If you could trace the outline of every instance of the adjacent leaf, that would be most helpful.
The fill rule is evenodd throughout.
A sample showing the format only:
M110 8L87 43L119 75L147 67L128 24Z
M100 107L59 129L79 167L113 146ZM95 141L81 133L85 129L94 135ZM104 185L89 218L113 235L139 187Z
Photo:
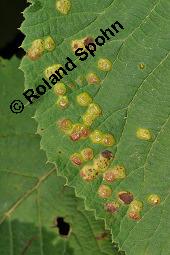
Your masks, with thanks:
M26 107L23 113L19 114L15 114L11 112L9 106L11 101L16 98L21 98L24 80L22 72L17 70L20 61L14 58L10 61L0 60L1 106L1 123L0 132L1 136L0 143L1 147L0 156L1 165L0 172L0 255L6 255L11 254L15 255L36 254L63 254L68 255L75 254L117 254L116 249L111 242L110 234L105 230L103 222L95 220L92 212L85 211L83 201L75 197L74 190L66 186L64 178L58 177L54 166L46 163L46 158L43 151L40 151L39 146L40 140L38 136L34 134L36 129L35 121L31 118L34 112L34 107ZM62 230L65 226L56 221L63 220L70 225L70 230ZM61 234L65 231L65 237Z
M127 255L141 255L146 254L165 255L170 254L169 231L170 222L168 216L170 211L169 202L169 170L170 123L169 119L170 107L170 89L169 85L170 77L169 71L170 65L169 51L170 47L169 43L170 35L169 31L170 25L169 17L170 5L169 0L134 1L130 0L102 1L71 1L71 7L66 15L55 9L56 1L48 1L34 2L25 12L25 21L21 27L26 36L23 46L28 53L33 42L38 39L43 39L49 36L53 38L57 47L50 52L46 50L36 61L32 61L26 56L23 61L21 67L24 71L26 88L34 88L41 84L46 69L55 64L65 64L68 55L78 67L62 79L67 87L67 97L59 101L53 89L47 90L46 94L37 100L37 106L36 119L39 124L38 131L42 136L42 148L46 151L48 160L56 164L60 175L67 177L68 184L75 187L77 195L85 198L87 207L95 210L97 217L104 218L111 229L114 241L119 243L120 249L125 250ZM95 119L93 113L91 116L95 120L90 127L91 132L97 129L104 133L113 134L117 143L111 147L92 143L96 140L100 141L102 136L100 132L92 139L73 141L78 139L77 133L70 139L68 132L64 132L60 127L65 128L66 122L60 124L64 117L74 123L82 123L84 114L87 109L79 105L75 97L85 91L102 110L102 115L95 109L99 113ZM115 21L119 21L124 27L102 47L98 47L94 57L89 56L88 60L82 62L74 56L71 45L78 40L78 45L82 46L82 38L94 38L101 34L100 29L104 30L110 27ZM85 162L80 166L75 166L71 163L82 164L79 152L87 147L93 149L96 159L104 150L108 150L115 155L110 167L112 171L107 176L100 173L95 179L96 171L96 161ZM102 72L101 62L103 58L112 63L112 71ZM86 83L94 72L93 79L93 85ZM120 200L129 204L132 196L134 200L130 205L121 205ZM114 141L110 137L105 143L113 145ZM84 104L89 100L86 93ZM87 183L87 179L94 179L93 181ZM58 109L63 105L66 109ZM114 181L108 184L106 180ZM78 102L83 103L81 98ZM108 213L106 209L113 213ZM125 170L126 178L123 172Z

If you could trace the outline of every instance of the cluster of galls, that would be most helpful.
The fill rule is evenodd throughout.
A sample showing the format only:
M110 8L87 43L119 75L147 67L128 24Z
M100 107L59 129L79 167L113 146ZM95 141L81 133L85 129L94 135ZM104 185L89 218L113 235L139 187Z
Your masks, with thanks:
M79 123L73 124L71 120L67 119L63 119L58 122L58 124L61 130L67 135L69 135L70 139L73 141L77 141L81 139L87 139L89 137L90 131L84 124Z
M86 112L84 114L82 118L83 119L83 123L87 126L91 126L95 119L101 115L102 114L102 110L100 106L98 104L94 103L92 97L86 92L80 93L82 94L77 95L77 101L80 106L84 107L88 107Z
M141 201L137 200L134 199L134 197L132 193L128 191L122 191L118 193L117 197L117 201L112 201L105 203L104 208L105 206L105 210L109 213L113 213L112 214L116 213L119 209L121 205L127 205L129 206L128 211L128 217L133 220L140 220L141 218L141 212L143 208L143 205ZM110 198L112 195L112 190L109 186L105 185L101 185L99 188L98 193L99 197L103 198L104 199Z
M133 204L134 200L135 202L134 197L132 193L127 191L122 191L118 193L117 197L117 201L112 201L105 203L104 208L105 206L105 210L109 213L113 213L112 214L118 211L119 207L123 204L124 205L129 205ZM107 185L101 185L98 190L98 196L104 199L110 198L112 195L112 189ZM136 220L138 218L132 218ZM133 205L132 208L134 208Z
M81 170L80 172L80 176L86 181L93 181L99 174L103 174L109 166L113 157L113 155L111 151L105 150L92 162L92 164L85 165Z
M73 165L78 166L82 165L83 162L86 161L92 160L94 156L93 150L90 148L86 148L80 151L82 152L79 153L75 153L72 155L71 155L70 159Z
M54 93L58 96L57 105L60 109L64 110L65 109L69 106L69 100L67 96L65 95L67 91L67 89L64 83L56 83L58 84L54 85Z
M117 194L117 200L115 201L110 201L104 204L104 207L107 212L112 214L116 213L121 205L127 205L129 206L128 213L128 217L134 220L138 220L142 219L140 213L143 207L142 206L142 202L138 201L140 200L135 200L133 195L131 192L127 191L122 191ZM112 168L106 169L107 170L103 172L103 178L107 183L111 183L115 181L120 179L124 179L126 176L125 169L123 166L117 165ZM99 187L98 192L98 196L103 199L107 199L111 198L113 191L111 187L105 184L103 184Z
M85 37L81 39L77 39L72 41L71 46L73 52L74 52L78 49L81 48L85 50L86 50L85 46L89 45L90 43L94 43L94 39L92 37L88 36L89 37Z
M69 100L67 96L66 97L67 88L65 84L61 82L59 82L59 83L52 79L51 80L52 84L55 84L53 88L54 94L58 96L58 99L56 103L59 108L63 110L65 110L69 105ZM55 72L57 70L63 67L62 66L61 64L54 64L54 65L47 67L44 72L45 77L49 79ZM59 74L64 75L63 71L61 69Z
M83 119L83 123L88 126L91 126L97 117L98 118L102 113L102 111L99 105L95 103L90 103L87 110L84 114L82 118Z
M95 55L96 47L94 39L90 36L87 36L81 39L77 39L72 41L71 44L72 51L77 55L75 56L84 56L79 58L81 59L79 60L83 61L87 59L89 55L89 53L94 57ZM100 71L107 72L111 71L112 69L112 64L110 60L106 58L101 58L98 60L97 67ZM86 75L86 79L87 83L93 85L97 84L97 85L101 83L101 80L96 73L92 72L91 72Z
M113 213L117 212L119 208L122 204L124 205L128 205L129 207L127 213L128 217L133 220L138 221L141 219L141 213L143 209L143 204L140 200L136 199L134 199L134 195L131 192L127 191L122 191L117 194L117 201L106 202L104 206L106 211L113 214ZM104 199L110 198L112 195L112 190L109 186L105 185L101 185L98 190L98 196ZM160 198L157 194L153 194L148 197L148 203L152 205L158 205L160 202Z
M28 49L27 54L27 55L29 59L34 61L35 60L39 59L45 51L53 51L55 48L55 43L51 36L46 37L48 38L42 39L38 39L33 41L31 47Z
M111 146L113 146L116 142L116 141L113 135L112 134L108 134L104 133L99 130L93 130L95 131L91 132L90 137L91 141L95 144L101 144L108 147Z
M133 219L134 220L140 220L141 218L141 212L143 208L143 204L142 202L138 200L133 200L135 201L132 201L130 205L128 210L128 214L129 218Z
M120 179L124 179L126 176L125 170L124 166L118 165L114 166L114 167L109 169L103 174L103 178L106 182L111 183L116 180Z

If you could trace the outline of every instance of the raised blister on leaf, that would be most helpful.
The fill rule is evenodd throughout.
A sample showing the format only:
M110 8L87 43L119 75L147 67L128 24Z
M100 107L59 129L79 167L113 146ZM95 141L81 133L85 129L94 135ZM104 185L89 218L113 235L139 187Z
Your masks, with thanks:
M94 115L98 116L101 115L102 111L101 107L97 104L95 103L91 103L88 108L87 110L87 114Z
M94 120L94 116L93 116L90 114L85 113L82 117L83 123L87 126L91 126L92 125Z
M102 143L106 146L113 146L116 142L114 136L110 134L103 134Z
M109 160L105 158L101 155L99 157L94 160L94 166L98 171L102 173L106 171L108 168L110 164L110 160Z
M99 105L95 103L91 103L88 107L87 111L85 113L82 118L85 125L90 126L92 125L95 119L101 115L102 111L102 110Z
M139 67L142 71L145 67L146 66L142 63L141 64L140 62Z
M96 144L100 144L102 141L103 136L102 132L98 130L94 130L90 135L90 140L91 138L92 143Z
M27 55L31 60L36 60L40 58L43 53L45 48L44 44L44 40L42 39L38 39L34 41L33 40L31 48L28 50Z
M54 64L54 65L47 67L44 72L45 77L48 78L53 74L55 74L55 70L56 71L61 67L63 66L60 64Z
M112 214L117 212L120 206L119 205L117 202L109 202L104 205L106 211L110 213L112 213Z
M111 197L112 193L112 189L108 186L106 185L101 185L98 190L98 193L99 197L103 198L107 198Z
M73 52L77 51L75 50L82 48L80 49L84 49L84 43L83 39L79 39L81 40L73 40L71 43L71 47Z
M87 106L91 103L93 99L91 97L87 92L84 92L78 95L77 96L76 98L79 105L83 106Z
M85 139L89 136L89 132L90 132L88 128L83 124L79 123L78 123L74 125L72 132L70 136L71 140L74 141L78 141L80 138Z
M89 73L88 75L87 73L86 79L88 83L89 84L93 84L91 85L96 84L100 84L101 81L99 77L94 73Z
M72 132L70 136L70 137L72 141L76 141L80 139L81 138L80 133L80 132L83 128L82 124L77 123L77 124L74 125L72 131Z
M152 136L150 130L148 129L142 128L138 128L137 132L136 133L137 138L141 139L142 140L147 140L145 141L150 140L151 140Z
M86 148L82 150L81 153L81 154L83 158L83 160L88 161L88 160L92 160L94 156L93 150L90 148Z
M129 210L136 211L140 212L143 208L143 203L141 201L137 200L133 200L130 205Z
M90 36L86 36L88 37L84 38L84 46L88 46L89 44L94 43L94 39Z
M108 150L105 150L101 152L101 154L103 157L108 159L109 160L113 159L113 153L112 152Z
M71 120L67 119L61 119L63 120L59 120L57 123L57 124L63 132L67 133L67 134L71 133L73 126L73 124Z
M62 109L66 109L69 105L69 101L67 96L59 96L58 100L57 101L57 106Z
M111 183L112 182L115 180L116 180L116 178L113 170L107 170L103 175L103 179L107 182Z
M128 211L128 217L133 220L136 220L137 221L141 219L141 216L139 212L132 211Z
M114 173L116 179L122 179L126 177L126 174L124 166L118 165L117 165L113 167L112 170Z
M160 198L157 194L151 194L148 198L148 203L152 205L156 205L160 204L161 199Z
M127 191L122 191L118 193L119 200L125 204L129 204L133 201L133 197L134 198L132 193Z
M133 200L130 204L129 206L128 213L128 217L134 220L139 220L141 219L141 215L140 214L143 208L143 203L141 201L137 200Z
M80 173L80 177L81 176L83 180L87 181L91 181L95 179L98 174L98 173L95 168L91 165L86 165L81 169Z
M113 158L110 151L110 154L108 150L106 150L102 152L94 161L94 167L101 173L105 172L108 168L111 162L111 161Z
M69 10L70 12L71 6L71 1L69 0L57 0L56 3L56 9L61 13L65 15L68 14Z
M54 93L59 96L61 96L65 94L67 90L65 84L63 83L56 83L58 84L54 85Z
M101 71L105 71L106 72L111 71L112 67L112 64L110 60L104 58L100 58L102 59L99 59L98 63L98 67Z
M79 166L83 163L83 159L81 154L79 153L73 153L75 154L71 155L70 159L73 165L78 166Z
M52 37L51 36L47 36L49 37L45 38L44 43L45 50L49 51L53 51L55 48L55 43Z

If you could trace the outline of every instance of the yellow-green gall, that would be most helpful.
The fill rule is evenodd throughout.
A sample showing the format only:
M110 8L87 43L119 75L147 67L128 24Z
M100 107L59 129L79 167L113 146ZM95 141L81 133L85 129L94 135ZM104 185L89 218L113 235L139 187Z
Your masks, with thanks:
M94 116L93 115L99 116L102 112L102 109L101 108L98 104L94 103L91 103L88 108L87 110L87 114Z
M28 50L27 55L31 60L36 60L41 57L42 53L43 53L45 48L44 44L44 40L40 39L38 39L34 41L33 40L31 48Z
M62 109L66 109L69 105L69 101L67 96L60 96L58 100L57 101L58 108L59 107Z
M98 67L101 71L105 71L106 72L111 71L112 67L112 65L111 61L107 59L102 58L100 59L99 59L98 63Z
M103 136L102 132L98 130L94 130L90 135L90 137L91 141L95 144L100 144L102 141Z
M83 158L83 160L88 161L88 160L92 160L94 156L93 151L91 148L86 148L82 150L81 153L81 154Z
M114 137L112 136L114 135L108 134L103 134L102 143L106 146L113 146L116 142Z
M151 194L148 198L148 203L152 205L156 205L160 204L161 199L160 198L157 194Z
M143 203L141 201L137 200L134 200L130 203L129 210L137 212L140 212L143 208Z
M145 67L146 66L142 63L141 64L140 62L139 67L142 71Z
M70 158L71 161L73 165L78 166L80 166L82 164L83 160L82 155L79 153L74 153Z
M48 36L44 41L45 50L49 51L53 51L55 48L55 43L52 37L50 36Z
M92 98L91 97L87 92L84 92L78 95L77 96L77 101L79 105L83 106L87 106L92 102Z
M100 84L101 81L99 77L94 73L89 73L86 77L86 79L88 83L89 84L93 84L91 85L96 84Z
M65 95L66 91L67 91L66 87L64 83L56 83L58 84L54 85L54 93L59 96Z
M60 64L55 64L51 66L49 66L49 67L45 69L44 74L46 78L48 78L53 74L55 74L55 70L56 71L61 67L63 66Z
M82 39L78 40L73 40L71 43L71 47L73 52L75 52L77 49L82 48L84 49L84 40Z
M95 169L99 171L101 173L106 172L106 171L108 168L110 164L112 159L113 159L113 155L111 151L105 150L101 152L99 156L99 157L94 160L94 165Z
M110 160L109 160L101 155L96 159L94 161L94 165L95 169L99 171L100 173L104 173L108 168L110 164Z
M129 206L128 213L128 217L133 220L140 220L141 218L141 214L140 216L141 211L143 208L143 203L141 201L137 200L133 200L130 204Z
M38 39L32 42L32 47L38 48L42 53L44 50L44 40L42 39Z
M98 173L95 168L91 165L86 165L81 169L80 173L80 177L81 176L83 180L87 181L91 181L95 179L98 174Z
M82 118L85 125L90 126L91 126L94 120L100 115L101 115L102 111L99 105L95 104L96 103L91 103L88 107L88 108L85 114L84 114Z
M86 126L91 126L94 120L94 117L91 115L86 113L82 116L83 122Z
M56 3L56 9L62 14L67 15L71 8L71 1L69 0L57 0Z
M117 165L113 167L112 170L115 177L115 179L122 179L126 177L126 174L124 166L118 165Z
M106 185L101 185L98 190L98 193L99 197L103 198L107 198L111 197L112 193L112 189L108 186Z
M136 133L137 138L139 138L139 139L147 141L152 139L152 136L150 130L143 128L138 128L138 129Z
M89 129L83 124L77 123L73 126L72 132L70 136L70 139L73 141L78 141L80 139L87 139L89 135L89 131L90 133Z

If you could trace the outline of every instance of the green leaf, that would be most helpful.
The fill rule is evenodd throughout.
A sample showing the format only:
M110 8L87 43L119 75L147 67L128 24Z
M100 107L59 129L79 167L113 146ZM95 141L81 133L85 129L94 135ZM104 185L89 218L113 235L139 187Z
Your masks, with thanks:
M170 254L169 237L169 229L170 223L168 216L170 211L169 202L169 169L170 123L169 119L170 107L170 76L169 72L170 64L169 52L170 26L169 18L170 4L169 0L135 1L130 0L124 1L83 1L71 1L71 8L67 15L63 15L55 9L55 1L49 2L42 1L38 8L36 3L28 8L25 13L25 21L22 26L22 31L27 35L23 45L26 51L30 49L32 41L50 36L55 40L56 48L51 52L44 52L38 60L32 61L26 56L22 63L21 67L24 71L26 80L25 82L26 88L35 87L41 84L45 69L54 64L66 64L65 58L69 56L76 64L77 68L64 77L63 82L67 85L69 105L64 111L59 109L56 104L58 98L55 94L53 89L47 91L46 95L42 96L37 102L36 120L39 124L38 131L42 136L41 146L46 152L49 161L57 164L60 175L67 177L67 183L76 188L76 195L83 197L88 208L94 209L97 217L105 219L112 232L113 240L119 243L120 249L125 251L127 255L141 255L146 254L165 255ZM84 181L80 175L81 167L74 167L69 159L71 155L79 152L86 147L90 147L94 150L94 154L97 159L103 150L108 149L114 154L114 159L111 164L111 168L117 165L124 166L126 174L124 179L117 180L107 185L113 190L110 198L106 199L98 197L98 190L101 184L106 184L102 174L90 182ZM97 129L115 136L116 144L111 147L95 144L89 139L73 142L58 126L58 121L66 118L75 123L82 122L82 117L86 109L77 104L76 97L82 92L88 92L96 103L101 107L103 114L95 120L91 127L91 132ZM118 21L125 27L102 47L98 47L94 57L89 56L88 60L82 62L77 59L71 49L72 41L88 37L96 38L101 33L99 28L106 29L116 21ZM121 204L117 212L113 215L106 212L105 206L107 202L117 202L118 193L123 191L131 192L136 201L142 202L142 210L139 205L134 210L133 203L128 206ZM108 58L112 63L112 71L105 73L97 69L97 62L102 58ZM96 74L102 80L100 84L91 85L85 80L85 76L92 72ZM128 217L129 211L137 213L138 222ZM81 76L83 80L83 87L79 81ZM154 200L148 198L155 193ZM154 207L149 203L155 203Z
M57 176L56 168L52 165L46 163L46 158L43 151L39 150L40 139L38 135L35 135L36 126L35 121L31 118L35 110L32 106L25 107L24 113L18 114L12 113L9 107L11 101L17 98L21 98L24 80L22 72L18 70L20 61L14 57L11 61L4 60L0 60L0 82L2 87L1 92L0 106L1 111L0 144L1 148L0 155L0 222L0 253L1 255L50 254L78 255L80 254L117 254L116 249L111 242L110 233L105 230L103 221L96 221L92 212L85 211L84 204L82 200L75 197L74 190L66 185L64 178ZM61 217L70 227L68 235L63 236L62 232L63 225L56 226L56 219Z

